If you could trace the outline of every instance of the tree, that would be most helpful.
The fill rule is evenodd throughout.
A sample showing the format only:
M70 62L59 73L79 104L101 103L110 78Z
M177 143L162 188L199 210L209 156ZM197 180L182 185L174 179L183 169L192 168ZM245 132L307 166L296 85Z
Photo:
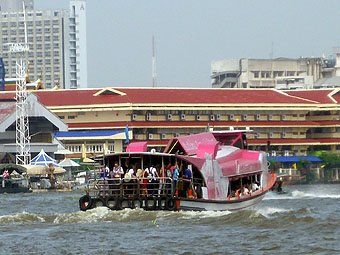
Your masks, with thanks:
M315 183L317 181L317 177L315 172L310 170L311 162L307 160L300 160L297 164L297 168L300 172L303 177L304 175L306 179L306 183L309 184Z
M324 168L323 166L324 172L324 180L325 182L329 182L332 181L332 172L333 168L337 168L340 167L340 157L338 154L326 152L324 151L318 151L313 153L313 154L323 160L324 164Z
M278 171L281 165L280 162L278 162L274 160L269 160L269 169L273 172L278 173Z

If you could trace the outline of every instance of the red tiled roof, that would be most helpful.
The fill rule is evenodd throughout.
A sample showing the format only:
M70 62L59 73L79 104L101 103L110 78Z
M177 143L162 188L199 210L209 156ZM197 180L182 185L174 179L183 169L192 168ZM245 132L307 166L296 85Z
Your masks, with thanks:
M15 91L14 93L12 92L0 92L0 101L15 101Z
M340 104L340 91L337 91L333 96L332 94L332 98L337 101L338 104Z
M0 105L0 123L2 122L12 114L15 112L16 108L16 103L14 102L1 102Z
M102 89L74 90L58 90L54 91L42 90L34 92L38 95L40 102L47 106L56 106L104 104L123 103L156 103L183 104L187 103L196 104L205 104L209 103L218 104L289 104L314 104L311 101L300 98L293 97L275 90L267 89L180 89L154 88L114 88L114 89L127 94L125 95L101 95L95 96L93 95Z
M303 98L321 103L326 104L332 104L336 103L329 97L329 94L333 92L335 90L329 89L325 90L319 89L317 90L296 90L284 91L289 95L301 98Z

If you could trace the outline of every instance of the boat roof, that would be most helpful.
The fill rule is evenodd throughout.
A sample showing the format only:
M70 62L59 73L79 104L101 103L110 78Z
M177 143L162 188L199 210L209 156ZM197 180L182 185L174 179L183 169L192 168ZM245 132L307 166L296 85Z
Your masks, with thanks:
M117 152L113 153L107 154L103 157L114 156L131 155L144 155L161 156L165 156L169 157L170 156L174 156L175 154L164 153L158 152Z

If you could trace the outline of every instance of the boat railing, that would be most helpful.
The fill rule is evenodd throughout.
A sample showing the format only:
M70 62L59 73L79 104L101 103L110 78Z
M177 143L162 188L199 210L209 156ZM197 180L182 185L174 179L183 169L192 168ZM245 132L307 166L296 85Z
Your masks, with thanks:
M161 196L166 195L171 196L174 192L172 179L167 177L143 178L133 178L112 178L90 179L86 188L85 191L89 193L94 193L93 196L96 197L102 197L104 198L109 196L120 197L132 197L155 196Z

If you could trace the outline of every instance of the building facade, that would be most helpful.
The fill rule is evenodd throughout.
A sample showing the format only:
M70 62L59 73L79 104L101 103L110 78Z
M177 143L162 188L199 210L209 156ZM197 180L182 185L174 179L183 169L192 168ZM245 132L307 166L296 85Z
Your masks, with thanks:
M69 40L70 44L69 57L70 74L69 81L70 79L70 84L69 88L75 89L78 88L87 88L87 50L86 15L86 2L77 0L76 1L70 1L69 33Z
M148 141L149 149L154 148L158 151L162 151L170 138L202 132L210 128L217 130L224 130L232 128L241 129L249 128L254 131L249 137L248 143L251 149L267 151L269 155L280 156L307 155L308 151L319 150L324 150L332 152L340 152L340 104L340 90L334 89L281 91L270 89L199 89L106 88L100 89L44 91L35 92L40 102L70 126L68 131L77 132L76 137L66 133L58 133L58 137L68 148L79 156L83 153L99 154L108 151L121 151L126 147L124 131L128 123L130 141ZM94 140L91 136L97 136Z
M58 152L59 143L55 138L54 133L60 131L66 132L68 130L68 126L60 119L39 102L38 97L32 93L27 96L28 108L28 114L30 142L30 152L33 157L39 153L43 148L45 152L54 157L54 154ZM15 93L0 93L0 151L13 154L16 154L17 147L16 142L16 106Z
M0 11L9 12L15 12L22 11L23 5L23 0L0 0ZM34 6L34 1L32 0L26 0L24 1L26 10L32 10Z
M339 58L333 58L327 59L319 57L321 58L303 58L291 59L287 58L267 59L249 59L231 60L213 61L211 65L211 79L213 88L265 88L288 89L304 89L321 88L323 84L318 84L317 81L330 78L337 75L337 65L340 65Z
M86 42L86 10L84 1L71 1L71 10L56 9L48 10L37 10L33 8L33 0L30 6L26 11L27 37L30 50L28 53L29 69L29 78L34 81L40 79L46 88L52 88L58 85L60 88L74 88L87 87L87 65ZM0 23L0 37L1 53L6 71L6 78L12 78L16 77L15 62L16 64L16 55L9 52L9 44L14 43L21 43L25 42L25 34L22 10L13 11L7 8L0 13L1 18ZM12 2L8 0L2 2Z

